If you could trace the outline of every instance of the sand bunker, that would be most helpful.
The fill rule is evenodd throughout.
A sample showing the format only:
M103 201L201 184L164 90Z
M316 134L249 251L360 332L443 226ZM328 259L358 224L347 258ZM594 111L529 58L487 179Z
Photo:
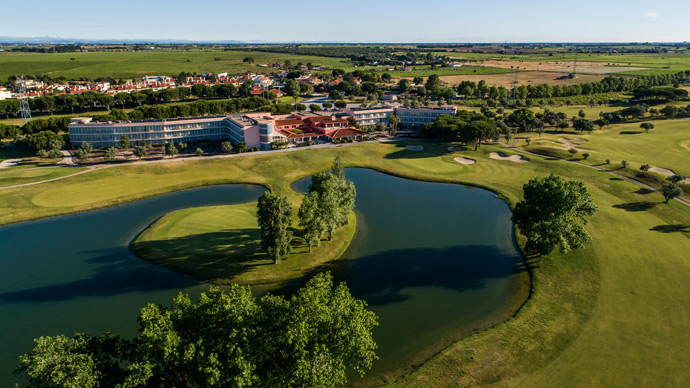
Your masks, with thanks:
M405 148L410 151L421 151L425 148L423 146L415 145L413 146L406 146Z
M460 157L455 157L454 160L459 163L467 165L475 164L476 162L476 160L470 158Z
M458 152L467 151L467 149L466 147L458 146L454 146L456 147L450 146L452 147L448 147L448 151L453 152Z
M0 163L0 168L9 168L18 165L21 160L23 159L8 159L1 162Z
M521 155L514 155L508 156L505 154L501 152L492 152L490 153L490 157L491 159L502 160L507 160L518 163L525 163L529 161L529 159Z
M665 175L670 176L676 175L676 174L673 170L659 167L652 167L648 170L650 171L655 172ZM680 182L681 183L685 183L690 184L690 178L687 178Z

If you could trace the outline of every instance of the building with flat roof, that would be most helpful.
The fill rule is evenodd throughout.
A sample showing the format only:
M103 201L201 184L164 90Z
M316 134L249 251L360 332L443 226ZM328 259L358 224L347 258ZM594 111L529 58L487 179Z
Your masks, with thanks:
M307 140L319 140L331 142L344 139L357 140L365 133L348 125L347 119L332 116L306 115L293 114L274 117L268 112L242 114L181 118L158 120L111 121L105 122L95 121L91 118L73 118L68 126L70 142L76 147L86 142L96 148L105 148L119 145L123 135L127 135L131 144L138 145L144 142L149 145L186 142L230 140L235 145L243 141L249 149L256 147L262 150L270 150L273 142L301 143Z
M94 121L90 118L73 118L68 126L70 142L77 147L82 143L89 143L95 148L104 148L119 145L123 135L127 135L132 145L142 144L145 140L150 145L174 142L194 142L206 140L231 140L234 144L245 142L249 148L261 146L259 139L259 126L257 120L246 115L238 115L224 116L212 116L157 120L112 121L105 122Z
M434 120L441 115L446 114L451 116L455 116L457 111L457 106L442 106L438 108L396 108L396 114L400 119L400 125L403 127L410 127L408 128L420 127L421 125L433 123Z
M348 116L354 117L359 125L365 126L381 124L388 125L388 116L395 113L395 109L392 107L383 107L381 108L364 108L366 109L359 108L345 109L344 113Z

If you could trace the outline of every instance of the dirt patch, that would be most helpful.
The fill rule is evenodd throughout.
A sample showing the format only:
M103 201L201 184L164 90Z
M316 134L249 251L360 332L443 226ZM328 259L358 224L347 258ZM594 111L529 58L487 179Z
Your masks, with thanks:
M541 62L535 61L508 61L490 60L488 61L483 61L482 65L491 67L504 68L519 68L520 70L543 71L566 73L571 73L574 68L574 61L545 61ZM641 70L648 69L640 64L635 64L639 67L621 66L614 63L578 61L576 72L579 74L605 74L628 71Z
M470 158L460 157L455 157L454 160L459 163L466 165L476 164L476 160Z
M521 155L513 155L509 156L501 152L492 152L490 153L490 157L491 159L502 160L506 160L517 163L525 163L529 161L529 159Z
M411 146L406 146L405 148L410 151L421 151L425 148L423 146L415 145Z
M527 85L531 84L536 85L540 84L557 85L569 85L592 82L597 82L603 79L603 75L578 74L575 78L571 79L567 78L563 79L557 79L563 76L563 73L539 71L530 71L528 72L522 72L518 74L518 85ZM456 85L463 81L472 81L477 83L483 79L489 86L502 86L510 88L515 76L514 74L507 73L503 74L471 75L458 75L440 76L441 81L451 85Z
M448 151L453 152L460 152L467 151L467 149L466 147L458 146L450 146L452 147L448 147Z

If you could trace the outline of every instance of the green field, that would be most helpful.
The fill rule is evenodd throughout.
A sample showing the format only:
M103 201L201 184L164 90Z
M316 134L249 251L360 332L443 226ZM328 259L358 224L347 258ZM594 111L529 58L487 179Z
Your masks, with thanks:
M352 65L348 59L308 56L294 56L285 54L243 51L210 50L176 51L165 51L161 50L129 52L83 52L48 54L26 53L0 53L0 81L6 80L9 75L26 75L47 74L54 78L62 76L71 79L108 77L117 78L138 78L147 75L175 75L181 72L202 73L225 73L238 74L247 72L262 73L269 73L277 70L244 63L244 57L252 57L256 64L290 61L294 63L301 62L341 69L352 70Z
M191 275L200 280L220 284L240 283L245 284L272 283L305 276L327 262L337 259L344 253L354 235L357 223L353 212L349 223L335 232L332 241L323 241L319 247L313 247L311 254L299 237L299 229L293 229L293 252L277 266L260 247L260 233L256 219L256 209L257 203L253 202L248 204L184 209L166 215L149 227L132 243L131 248L138 256L158 265L167 267ZM293 209L296 215L299 204L293 197ZM299 221L294 220L294 226Z
M53 179L77 173L86 170L86 168L78 167L80 168L74 167L67 168L61 167L57 167L55 168L27 169L16 169L0 170L0 188L10 186Z
M404 149L412 142L363 144L336 148L267 155L253 155L237 158L114 167L50 183L5 191L0 199L0 223L7 223L105 206L189 187L232 182L262 184L294 198L296 194L289 189L288 183L317 171L328 169L334 154L340 154L348 167L367 167L413 179L471 184L495 190L512 205L521 198L522 186L528 179L553 173L584 181L600 209L587 226L595 241L586 248L563 255L555 253L539 259L530 259L533 281L532 296L515 317L504 323L455 344L425 363L411 375L398 381L397 385L426 387L435 386L634 386L638 387L687 386L690 382L687 366L690 362L690 262L690 209L676 202L664 205L660 194L643 191L633 184L584 167L538 157L530 157L530 162L522 164L489 159L488 153L505 149L485 144L478 152L470 151L462 153L477 160L475 165L461 165L452 159L459 154L446 151L449 144L421 142L425 151L414 152Z
M448 75L485 75L510 73L511 69L506 69L491 67L474 66L452 67L438 67L432 70L430 65L415 65L411 71L384 71L395 77L427 77L434 74L441 76Z

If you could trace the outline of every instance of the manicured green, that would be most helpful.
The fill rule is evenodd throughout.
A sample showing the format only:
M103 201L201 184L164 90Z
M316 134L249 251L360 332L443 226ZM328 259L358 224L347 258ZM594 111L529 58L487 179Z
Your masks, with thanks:
M690 209L674 201L664 205L661 195L647 192L630 183L584 167L532 156L527 164L489 159L489 153L506 150L496 145L484 145L476 152L452 153L446 150L450 143L408 142L364 144L337 148L235 158L117 167L87 173L76 177L17 190L8 189L0 199L0 222L5 223L105 206L184 188L208 184L233 182L263 184L292 199L297 195L289 189L289 182L329 168L334 154L340 154L348 167L367 167L413 179L472 184L492 189L512 204L522 199L522 185L531 178L553 174L584 182L599 209L586 227L593 239L592 244L566 254L553 253L538 260L530 259L533 281L533 294L516 316L507 322L459 342L425 363L414 373L398 383L402 386L477 386L497 384L515 386L689 386L690 339L690 263L687 259L690 248ZM462 165L452 159L460 155L477 159L476 165ZM425 150L415 152L406 150L405 145L422 144ZM645 136L653 136L663 131L661 124ZM665 144L658 152L671 147Z
M148 228L132 243L131 248L137 255L157 265L163 266L191 275L200 280L220 284L240 283L245 284L272 283L302 276L312 271L318 266L336 259L342 255L352 239L356 226L354 214L350 216L351 223L336 231L332 242L323 241L319 247L312 248L312 253L308 253L308 248L299 237L293 238L293 252L277 265L273 265L273 261L261 247L261 239L256 217L257 204L254 202L249 204L192 208L175 211L164 216ZM298 236L299 231L295 228L293 232Z

